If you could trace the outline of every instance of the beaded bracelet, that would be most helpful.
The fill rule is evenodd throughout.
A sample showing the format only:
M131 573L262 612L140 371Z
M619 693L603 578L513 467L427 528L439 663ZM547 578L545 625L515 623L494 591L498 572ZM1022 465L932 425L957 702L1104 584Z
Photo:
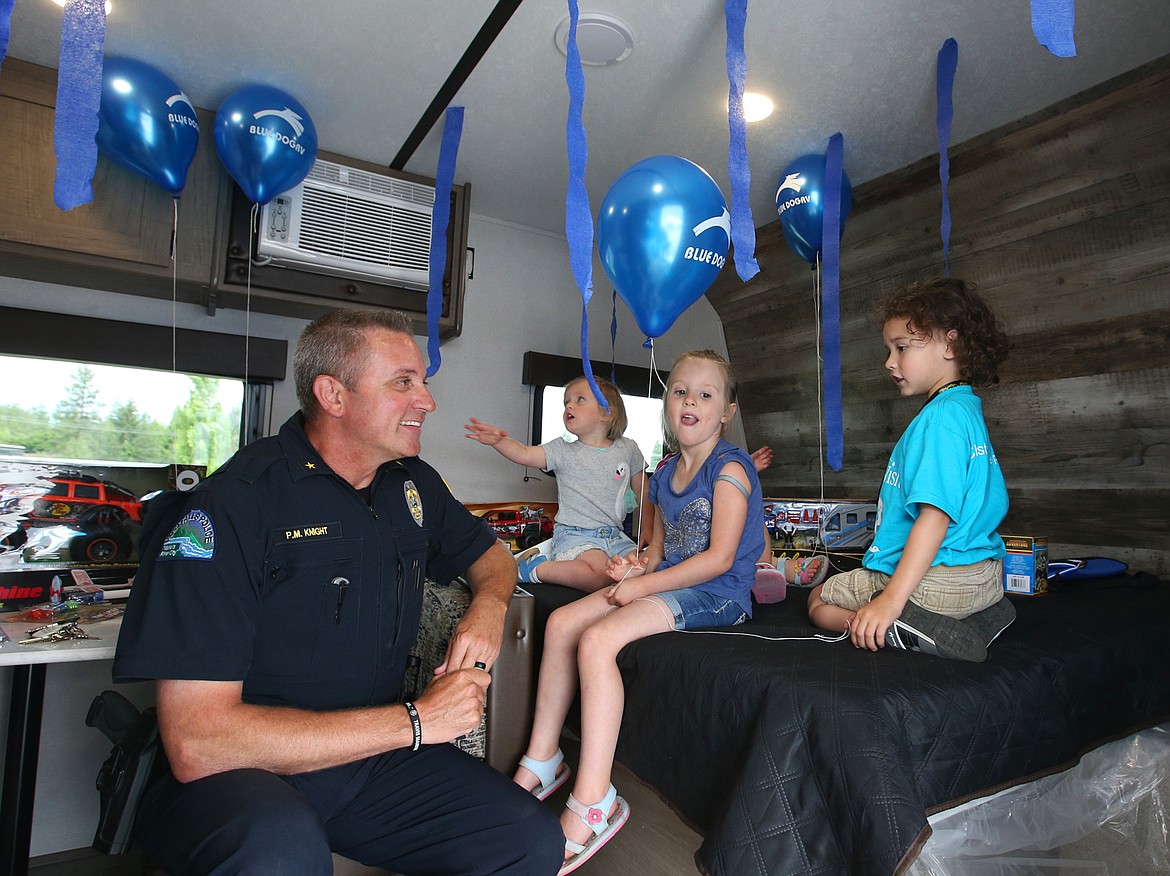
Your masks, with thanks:
M403 703L411 722L413 734L413 738L412 751L419 751L422 740L422 732L421 723L418 711L412 702L407 701Z

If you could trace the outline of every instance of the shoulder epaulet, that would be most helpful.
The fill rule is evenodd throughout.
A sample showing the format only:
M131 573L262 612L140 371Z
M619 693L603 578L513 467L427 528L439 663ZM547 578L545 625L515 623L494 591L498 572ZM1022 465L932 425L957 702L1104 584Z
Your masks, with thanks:
M247 446L239 451L221 470L223 474L249 484L255 483L268 468L278 461L284 459L284 455L277 441L270 439L263 439Z

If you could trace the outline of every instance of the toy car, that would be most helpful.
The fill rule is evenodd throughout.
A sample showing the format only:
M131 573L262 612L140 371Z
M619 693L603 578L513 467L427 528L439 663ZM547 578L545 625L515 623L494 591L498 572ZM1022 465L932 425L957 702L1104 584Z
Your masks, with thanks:
M483 520L489 524L500 538L511 539L519 536L521 529L521 522L520 511L513 509L496 509L488 511L481 515Z
M129 561L132 557L134 545L131 526L143 521L144 501L119 485L90 476L64 472L50 478L33 493L23 490L18 527L3 539L9 549L20 548L23 562L42 562L46 561L106 563Z
M543 508L524 506L519 509L492 509L480 515L495 531L498 537L507 541L514 541L520 549L530 547L552 536L553 521L543 514Z

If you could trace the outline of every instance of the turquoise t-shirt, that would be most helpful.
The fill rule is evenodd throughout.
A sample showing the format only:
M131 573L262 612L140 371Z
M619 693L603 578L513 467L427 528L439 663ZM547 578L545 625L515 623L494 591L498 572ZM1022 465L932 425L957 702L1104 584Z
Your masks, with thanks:
M879 494L875 539L863 561L864 567L887 574L894 574L921 504L936 506L952 519L933 565L957 566L1005 556L1004 542L996 531L1009 509L1006 485L983 418L981 401L968 386L955 386L928 402L912 421L893 449Z

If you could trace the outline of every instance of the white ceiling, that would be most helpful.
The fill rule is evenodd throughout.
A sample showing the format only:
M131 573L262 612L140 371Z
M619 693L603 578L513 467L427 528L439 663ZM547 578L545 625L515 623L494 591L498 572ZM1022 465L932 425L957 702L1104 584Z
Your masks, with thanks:
M799 154L824 152L828 137L840 130L845 138L845 170L854 186L936 152L935 66L938 48L950 36L960 45L952 144L963 141L1170 52L1170 0L1079 0L1076 4L1076 58L1058 59L1035 42L1028 0L751 0L746 31L748 89L767 92L779 105L770 119L748 127L754 220L757 227L774 221L773 194L782 169ZM322 149L389 166L492 9L496 0L115 0L106 31L106 52L148 62L174 79L197 105L213 110L241 86L263 82L285 90L309 109ZM581 12L606 12L628 23L636 44L627 60L609 67L586 67L585 123L590 153L586 178L594 214L611 184L626 167L653 154L677 154L704 166L728 196L724 3L718 0L581 0ZM554 32L569 10L564 0L524 0L452 102L467 107L455 181L472 183L472 212L549 231L563 232L567 170L565 57L554 44ZM12 13L9 55L56 68L62 10L47 0L18 0ZM410 172L435 176L442 119L404 167Z

